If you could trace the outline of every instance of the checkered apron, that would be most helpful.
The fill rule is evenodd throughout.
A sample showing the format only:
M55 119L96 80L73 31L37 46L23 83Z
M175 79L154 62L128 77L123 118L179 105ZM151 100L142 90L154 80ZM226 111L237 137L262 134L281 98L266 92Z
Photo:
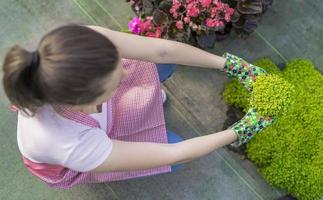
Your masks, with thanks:
M116 93L112 99L107 102L112 112L108 112L111 116L107 116L109 127L107 134L110 138L125 141L129 141L167 143L167 139L162 100L160 89L160 82L155 64L147 62L135 60L123 59L122 62L124 68L127 73L127 77L121 82ZM52 187L66 189L78 184L89 183L94 183L114 181L127 179L163 173L170 172L170 166L165 166L151 169L120 172L99 173L89 172L79 172L66 168L62 166L42 163L35 163L22 156L23 161L28 170L34 175ZM90 127L100 127L99 123L94 118L80 112L74 112L67 107L59 106L56 109L60 115L77 123L81 123Z

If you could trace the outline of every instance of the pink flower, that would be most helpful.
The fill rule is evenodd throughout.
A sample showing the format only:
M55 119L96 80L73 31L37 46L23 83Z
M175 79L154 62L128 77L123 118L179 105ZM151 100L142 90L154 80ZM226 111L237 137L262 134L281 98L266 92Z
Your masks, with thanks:
M229 8L226 9L226 13L230 15L233 15L234 11L234 9L229 7Z
M174 18L177 18L178 16L177 10L176 9L172 7L170 10L170 12Z
M222 21L209 18L207 19L206 20L206 26L211 28L214 27L220 27L224 26L224 23Z
M178 16L178 12L177 11L181 5L182 4L178 1L180 0L173 0L173 4L170 10L170 12L173 16L173 17L177 18Z
M156 28L155 32L151 31L147 32L145 35L149 37L160 38L162 35L162 31L160 27L156 27Z
M212 2L212 0L200 0L200 2L202 5L202 7L207 8L209 7Z
M215 21L214 25L215 23L215 27L223 27L224 25L225 24L221 21Z
M188 24L189 24L191 20L190 19L189 17L184 17L184 22Z
M173 5L177 5L181 3L180 2L179 0L173 0Z
M139 25L139 27L141 30L141 32L145 32L150 30L152 27L152 18L147 17L145 21L141 21Z
M221 8L223 4L219 1L216 1L215 5L217 6L215 7Z
M231 20L231 15L227 14L226 13L224 18L226 22L230 22Z
M219 9L216 7L215 7L211 9L211 16L212 18L216 16L218 12Z
M215 21L213 19L209 18L207 18L206 21L206 26L210 27L214 27L215 25Z
M128 27L129 30L133 32L132 33L136 34L140 34L141 32L140 26L141 20L137 17L133 17L133 19L129 22Z
M181 21L177 21L176 23L176 27L180 30L184 29L183 28L183 22Z
M189 4L187 6L187 16L196 17L199 15L200 11L193 3Z

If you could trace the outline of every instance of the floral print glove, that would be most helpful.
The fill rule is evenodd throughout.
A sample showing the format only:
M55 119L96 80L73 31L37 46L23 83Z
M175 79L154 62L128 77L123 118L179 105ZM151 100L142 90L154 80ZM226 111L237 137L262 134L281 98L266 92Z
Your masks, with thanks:
M243 59L231 54L227 53L226 53L222 56L227 59L224 67L223 70L227 75L229 78L236 77L241 84L250 92L252 87L253 82L255 81L256 77L263 74L267 75L267 72L263 69L259 67L253 65L247 62Z
M264 129L273 123L274 119L275 118L269 117L262 117L258 115L256 109L252 108L250 108L245 116L240 120L234 124L230 127L237 135L238 137L238 141L231 144L231 146L237 147L243 144L248 142L255 134Z
M268 75L268 73L263 69L257 66L255 66L247 62L243 59L229 53L225 53L223 56L227 59L223 70L229 78L235 77L250 93L252 89L252 85L256 79L260 75ZM237 147L247 142L257 133L272 124L274 120L272 117L265 117L259 116L255 108L250 108L247 113L242 119L231 126L231 129L236 133L238 137L238 141L231 144L231 146Z

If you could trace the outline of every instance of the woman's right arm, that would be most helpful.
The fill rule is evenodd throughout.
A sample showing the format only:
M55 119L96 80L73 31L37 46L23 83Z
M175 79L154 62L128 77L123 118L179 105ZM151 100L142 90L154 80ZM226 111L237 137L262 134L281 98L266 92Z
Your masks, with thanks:
M186 140L178 143L168 144L141 142L128 142L116 140L112 140L113 147L112 151L106 160L99 166L92 171L97 172L104 172L123 171L145 169L187 162L203 156L225 145L230 144L238 139L237 134L231 129L219 132Z

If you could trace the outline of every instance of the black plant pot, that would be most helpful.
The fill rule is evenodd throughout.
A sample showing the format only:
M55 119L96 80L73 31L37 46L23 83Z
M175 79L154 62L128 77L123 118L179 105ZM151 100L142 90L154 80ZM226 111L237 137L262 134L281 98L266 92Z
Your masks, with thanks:
M220 41L224 40L229 37L230 33L232 29L232 23L227 23L223 29L218 31L209 31L209 34L200 36L195 36L196 38L196 42L198 46L199 47L203 49L208 48L210 48L209 49L214 47L216 41Z
M227 39L230 35L230 33L232 29L232 23L227 23L225 27L222 31L217 31L216 34L216 41L221 41Z
M210 32L206 35L198 36L196 38L197 44L200 48L204 49L208 48L210 49L214 47L216 40L216 33L213 31L208 31Z

